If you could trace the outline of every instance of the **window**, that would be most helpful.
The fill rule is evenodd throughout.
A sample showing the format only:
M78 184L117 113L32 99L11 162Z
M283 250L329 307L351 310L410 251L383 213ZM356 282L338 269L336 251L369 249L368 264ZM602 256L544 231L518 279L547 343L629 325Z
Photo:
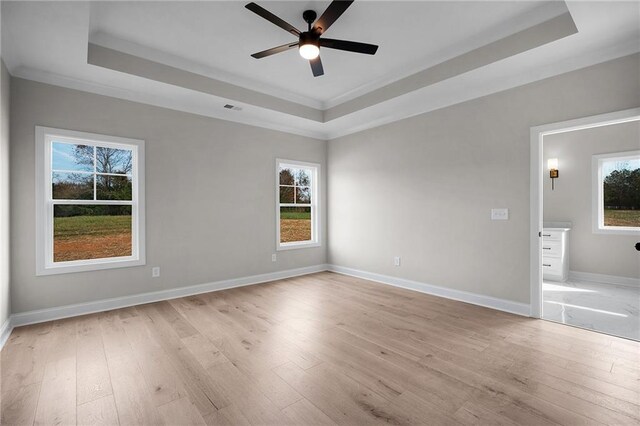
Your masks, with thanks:
M630 151L610 154L594 155L592 160L593 178L593 230L597 233L630 234L640 233L640 151Z
M144 237L144 141L41 127L36 127L37 237L37 275L44 275L141 265L145 264Z
M277 250L319 246L320 242L319 237L318 189L320 165L295 161L277 160L276 174L277 178L276 184L277 210L276 214L277 222Z

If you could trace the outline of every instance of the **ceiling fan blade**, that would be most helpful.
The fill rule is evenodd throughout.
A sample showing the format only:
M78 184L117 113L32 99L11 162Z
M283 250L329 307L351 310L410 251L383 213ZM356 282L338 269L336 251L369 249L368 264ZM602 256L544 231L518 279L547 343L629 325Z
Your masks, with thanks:
M321 61L320 56L319 56L314 59L310 60L309 60L314 77L322 76L324 73L323 66Z
M290 24L255 3L251 2L244 7L253 12L274 24L295 35L295 36L299 36L301 32Z
M289 50L293 48L298 47L298 42L293 42L295 43L290 43L272 48L259 52L252 54L251 56L257 59L263 58L269 56Z
M342 40L338 40L325 38L320 38L320 46L335 49L365 54L374 55L379 46L365 43Z
M328 7L321 16L315 23L313 27L315 31L321 34L325 32L346 10L353 2L355 0L334 0Z

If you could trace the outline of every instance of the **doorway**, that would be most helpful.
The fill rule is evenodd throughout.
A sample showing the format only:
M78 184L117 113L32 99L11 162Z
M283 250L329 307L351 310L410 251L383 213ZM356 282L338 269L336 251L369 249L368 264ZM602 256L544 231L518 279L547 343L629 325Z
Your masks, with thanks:
M634 185L638 185L640 176L640 108L531 128L531 316L635 340L640 340L640 246L635 247L640 240L640 193Z

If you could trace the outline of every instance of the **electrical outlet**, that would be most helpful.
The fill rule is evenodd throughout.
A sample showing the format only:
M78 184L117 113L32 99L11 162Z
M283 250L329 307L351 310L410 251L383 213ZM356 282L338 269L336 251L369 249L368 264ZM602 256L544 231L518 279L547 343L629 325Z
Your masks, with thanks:
M397 257L394 257L394 266L400 266L401 262L401 258L399 256L395 256Z
M509 209L505 208L499 208L497 209L491 209L491 220L508 220L509 218Z
M160 267L153 267L152 270L152 277L155 278L160 276Z
M276 262L277 260L277 255L274 253L271 258L272 262Z

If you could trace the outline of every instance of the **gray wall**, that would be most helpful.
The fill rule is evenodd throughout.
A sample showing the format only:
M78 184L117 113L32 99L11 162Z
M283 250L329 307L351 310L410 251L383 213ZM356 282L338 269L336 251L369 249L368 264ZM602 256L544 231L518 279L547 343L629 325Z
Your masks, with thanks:
M320 163L326 171L326 141L312 139L116 99L14 78L12 82L11 113L11 230L11 287L13 313L141 293L326 263L326 233L322 232L322 247L278 252L278 262L271 263L271 254L275 252L275 161L276 157ZM80 273L35 277L35 210L34 129L36 125L70 129L146 140L146 234L147 266ZM161 278L151 278L151 266L161 266ZM324 175L321 184L324 199L326 185ZM322 218L326 218L326 203L322 203Z
M10 189L9 184L9 131L10 83L10 76L3 61L0 58L0 328L5 322L11 313L10 306L10 285L9 283L10 275L9 224L9 212L10 208L9 199L9 193Z
M328 151L329 175L329 263L525 303L529 303L529 195L530 127L555 122L640 106L640 56L634 55L608 62L330 141ZM493 206L510 208L510 219L506 221L490 221L490 210ZM392 258L397 255L402 257L402 266L394 267Z
M552 135L545 136L543 146L544 158L559 158L559 177L552 192L549 179L544 180L544 220L555 222L571 222L573 226L570 235L570 270L575 271L635 278L640 278L640 258L634 247L635 243L640 240L639 236L627 235L595 234L592 230L592 155L635 150L640 150L640 121Z

